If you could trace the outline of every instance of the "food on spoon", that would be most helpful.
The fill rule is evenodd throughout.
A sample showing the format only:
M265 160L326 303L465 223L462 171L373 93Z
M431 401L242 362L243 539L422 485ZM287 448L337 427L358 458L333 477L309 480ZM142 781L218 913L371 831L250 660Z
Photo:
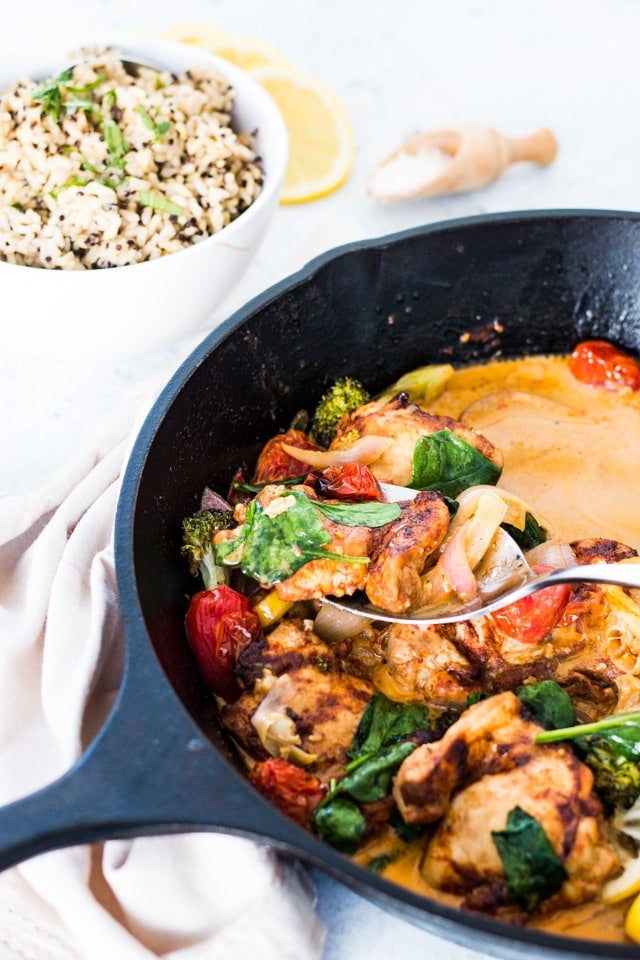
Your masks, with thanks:
M255 785L288 816L358 862L431 898L519 923L589 937L589 920L605 916L623 942L628 899L637 890L640 794L640 609L637 592L617 586L586 584L553 588L487 616L452 624L367 621L322 605L323 596L364 590L379 607L392 611L435 600L438 590L473 590L474 570L496 531L508 530L536 568L618 561L637 564L640 527L626 500L635 501L634 475L629 476L629 451L617 453L620 428L632 445L640 435L640 392L581 381L565 356L506 361L464 369L424 369L397 382L415 385L411 398L393 389L342 414L327 448L303 426L304 418L266 443L252 473L245 463L232 483L233 523L213 533L213 556L231 583L207 592L242 590L243 607L224 595L204 646L218 666L210 685L219 703L221 724L239 746ZM414 486L416 497L386 503L384 482Z

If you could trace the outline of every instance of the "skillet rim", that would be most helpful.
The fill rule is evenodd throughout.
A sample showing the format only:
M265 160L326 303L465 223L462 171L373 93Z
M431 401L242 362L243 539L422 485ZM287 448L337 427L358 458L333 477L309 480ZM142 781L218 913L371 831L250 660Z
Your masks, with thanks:
M158 660L157 652L147 629L137 587L133 540L133 530L139 489L149 452L168 412L197 369L215 352L216 348L261 310L284 293L294 290L311 279L329 263L360 250L376 250L417 237L503 223L534 223L547 220L564 221L640 221L640 212L599 208L547 208L538 210L505 211L444 220L339 245L317 255L292 274L278 281L250 299L210 331L180 364L157 395L132 445L124 473L116 512L115 531L116 574L119 590L128 600L122 611L127 633L143 630L149 653ZM363 896L383 904L383 908L434 934L471 949L479 948L496 957L506 956L505 952L497 952L500 945L513 957L531 958L543 956L559 960L601 958L626 960L638 956L638 948L631 945L581 939L524 927L514 927L481 914L466 913L458 908L427 899L375 874L324 844L303 828L293 825L301 841L285 841L284 847L298 859L312 863ZM188 708L176 692L162 665L158 662L166 684L173 692L178 703L197 725ZM208 739L207 746L219 756L222 752ZM488 943L477 944L477 934L490 938ZM281 813L283 822L290 833L291 822ZM257 792L245 779L246 791ZM326 851L329 860L336 863L323 863ZM123 687L130 672L125 670ZM129 647L127 643L126 663L129 659ZM435 922L421 922L421 917ZM275 840L276 849L283 850Z

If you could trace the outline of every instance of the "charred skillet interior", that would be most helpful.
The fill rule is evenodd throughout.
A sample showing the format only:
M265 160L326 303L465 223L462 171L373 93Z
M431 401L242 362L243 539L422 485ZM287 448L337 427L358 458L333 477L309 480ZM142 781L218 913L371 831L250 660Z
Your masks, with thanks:
M210 336L184 364L159 398L134 448L123 489L117 527L118 570L131 648L151 642L160 664L182 703L219 752L230 755L213 716L210 695L205 691L187 647L183 624L188 595L194 587L179 551L181 518L195 511L204 485L225 491L238 463L253 463L261 445L336 378L352 374L373 392L382 389L407 370L426 363L473 363L502 356L567 352L576 341L589 337L606 338L635 353L640 348L640 215L611 212L556 211L471 218L350 245L316 260L298 274L256 299ZM633 957L637 948L559 938L533 931L510 929L486 919L434 905L371 875L344 859L344 876L353 887L432 931L499 956ZM323 862L317 841L291 827L295 850L317 862ZM343 858L328 850L324 863L335 874Z

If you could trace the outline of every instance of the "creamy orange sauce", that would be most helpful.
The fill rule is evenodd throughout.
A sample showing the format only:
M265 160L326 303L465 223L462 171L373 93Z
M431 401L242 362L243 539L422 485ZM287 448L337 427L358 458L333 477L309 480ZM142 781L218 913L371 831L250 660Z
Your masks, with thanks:
M637 486L640 473L640 395L633 393L618 394L576 382L562 357L550 357L498 362L456 371L441 396L431 406L432 412L453 415L486 436L501 452L505 461L499 485L522 498L552 524L554 538L568 540L598 536L620 540L640 550L640 512L637 508Z
M429 405L430 412L451 416L481 432L502 452L504 463L499 486L525 500L536 515L550 525L553 538L567 541L598 536L619 540L640 550L640 510L636 509L638 477L640 473L640 396L631 392L621 394L583 385L574 379L562 357L538 357L512 361L500 361L456 371L439 397ZM608 942L625 942L624 917L629 901L610 907L597 901L532 919L529 926L559 934ZM392 832L378 837L359 852L356 858L363 865L386 853L394 857L381 871L386 878L427 897L456 906L461 899L428 886L420 874L423 843L401 844ZM386 690L393 699L403 699L396 691Z

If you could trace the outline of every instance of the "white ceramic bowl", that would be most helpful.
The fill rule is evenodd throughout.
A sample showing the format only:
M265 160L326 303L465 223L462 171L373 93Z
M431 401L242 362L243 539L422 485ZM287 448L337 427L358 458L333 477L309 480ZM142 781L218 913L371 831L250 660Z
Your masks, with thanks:
M69 62L70 53L81 45L111 45L129 59L152 63L177 72L208 62L229 80L235 91L233 128L253 135L252 142L263 162L265 177L262 191L252 205L221 231L180 251L153 260L127 266L93 270L65 271L17 265L0 261L0 289L4 305L1 330L2 350L18 356L45 356L90 360L117 360L141 355L171 343L199 328L239 281L261 242L278 203L288 156L287 132L282 117L271 98L253 78L226 61L198 49L181 44L147 38L115 37L42 45L25 51L4 51L0 80L2 88L20 77L56 76Z

